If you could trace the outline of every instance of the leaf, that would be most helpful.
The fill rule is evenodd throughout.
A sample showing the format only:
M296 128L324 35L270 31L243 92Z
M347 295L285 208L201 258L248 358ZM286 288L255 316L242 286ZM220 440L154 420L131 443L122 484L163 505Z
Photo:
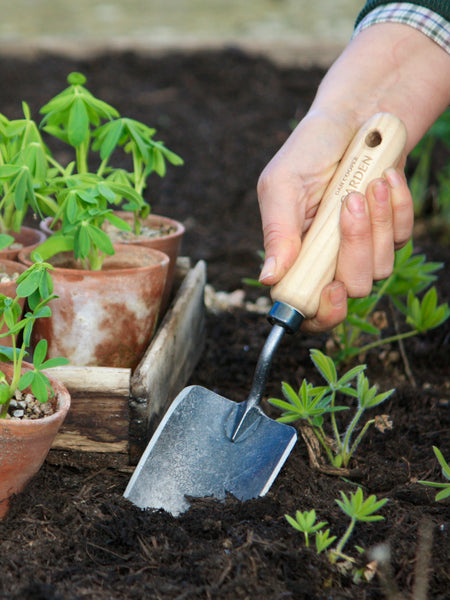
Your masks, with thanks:
M33 363L38 370L44 361L47 353L47 339L41 339L36 345L33 354Z
M34 395L35 395L39 402L44 403L48 401L49 395L49 389L47 386L46 381L42 373L36 373L31 384L31 389Z
M102 160L107 160L116 148L123 133L123 123L122 119L116 119L105 124L94 133L98 138L96 142L93 146L94 149L100 149L100 155Z
M99 228L92 225L88 225L86 229L88 234L90 238L93 243L99 250L108 255L114 255L114 248L110 238L106 233Z
M312 349L310 352L310 357L317 369L328 383L331 385L337 383L337 375L336 368L332 359L324 354L320 351L316 349Z
M23 390L30 386L34 378L34 372L31 370L27 371L26 371L21 375L18 386L20 390Z
M69 115L67 134L69 143L75 147L79 147L88 138L89 132L89 119L85 104L81 98L76 98L72 104Z
M441 466L443 475L446 479L450 480L450 466L446 461L441 451L435 446L433 446L433 450Z
M62 366L69 364L70 361L66 358L62 357L57 357L49 359L41 364L41 369L47 369L55 367Z

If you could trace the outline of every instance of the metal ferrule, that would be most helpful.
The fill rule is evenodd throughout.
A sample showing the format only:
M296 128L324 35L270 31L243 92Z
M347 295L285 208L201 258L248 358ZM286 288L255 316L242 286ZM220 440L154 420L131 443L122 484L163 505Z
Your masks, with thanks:
M305 317L300 312L284 302L275 302L268 316L268 320L272 325L276 324L282 326L288 333L293 334L299 329Z

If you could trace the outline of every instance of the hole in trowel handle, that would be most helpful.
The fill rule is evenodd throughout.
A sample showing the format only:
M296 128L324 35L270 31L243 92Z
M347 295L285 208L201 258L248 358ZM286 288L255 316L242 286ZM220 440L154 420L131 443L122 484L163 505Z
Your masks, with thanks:
M368 147L373 148L377 146L381 143L382 139L382 137L379 131L377 130L373 130L367 134L366 139L365 137L365 142Z

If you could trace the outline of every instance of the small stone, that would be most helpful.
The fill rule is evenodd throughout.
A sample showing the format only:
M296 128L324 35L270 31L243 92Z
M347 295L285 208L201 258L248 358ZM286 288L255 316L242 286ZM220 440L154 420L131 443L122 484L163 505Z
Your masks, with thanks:
M24 410L22 409L17 409L13 411L12 416L19 419L23 418L24 414Z

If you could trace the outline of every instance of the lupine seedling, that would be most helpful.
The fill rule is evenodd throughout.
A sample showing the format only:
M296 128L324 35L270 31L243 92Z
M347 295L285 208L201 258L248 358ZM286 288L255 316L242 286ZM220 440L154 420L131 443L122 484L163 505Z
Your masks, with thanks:
M86 78L80 73L71 73L68 77L69 86L42 107L43 119L39 126L32 120L28 106L23 102L24 119L10 122L4 115L0 115L0 188L2 199L0 203L0 232L18 228L29 206L42 217L51 217L53 233L41 246L39 251L44 261L57 253L70 251L85 269L100 270L105 256L114 254L113 244L103 226L108 222L115 228L130 231L131 226L114 214L114 209L120 208L135 213L135 230L140 228L140 220L149 214L150 206L144 201L143 194L149 175L154 172L162 177L166 171L166 162L176 165L183 164L182 159L154 138L155 130L135 120L121 117L115 108L94 96L85 86ZM51 141L60 140L72 148L73 160L63 165L50 152ZM117 149L131 155L131 169L114 167L111 163ZM44 142L41 131L50 138Z
M296 529L304 534L305 544L308 548L310 544L309 536L314 533L321 529L327 524L323 521L316 523L316 513L314 509L310 511L296 511L295 519L289 515L285 515L288 522Z
M364 499L362 490L359 486L355 493L350 493L350 498L341 491L341 500L336 500L336 502L344 513L348 515L351 520L349 525L341 538L332 553L335 558L343 556L343 549L352 533L357 522L373 522L383 520L384 517L375 513L386 504L388 498L377 500L376 495L371 495Z
M405 247L395 253L395 261L391 276L375 284L372 291L367 297L359 299L349 299L346 319L334 329L332 335L333 349L330 353L338 365L349 363L354 357L374 348L400 341L438 327L448 319L450 312L447 302L439 305L436 288L429 286L437 279L436 272L443 267L443 263L427 262L424 254L413 255L413 244L411 240ZM382 299L387 299L404 318L409 330L382 338L382 328L373 317ZM242 282L250 286L264 287L256 279L246 278ZM424 296L420 299L419 294L424 292ZM264 252L259 255L264 259Z
M441 451L435 446L433 446L433 450L436 457L441 467L443 477L449 481L447 482L432 482L424 480L420 480L418 483L429 486L437 488L442 488L442 490L436 494L435 499L436 501L440 501L446 498L450 497L450 465L446 461Z
M331 464L336 467L346 467L368 429L375 422L375 418L368 420L353 440L353 438L359 423L365 411L379 405L392 395L394 389L381 393L377 393L377 386L371 387L367 378L364 374L367 365L357 365L339 378L334 361L317 349L311 349L310 355L315 367L328 384L324 386L313 386L304 379L298 393L286 382L282 382L282 390L285 400L270 397L269 402L284 411L282 415L278 420L282 422L293 422L300 419L306 421L311 428L325 452ZM357 405L354 415L343 434L339 430L336 413L342 410L349 410L348 406L336 405L336 397L337 393L356 399ZM334 439L331 443L323 427L325 416L329 416ZM356 387L352 386L356 378Z
M22 373L22 369L27 352L35 319L48 317L52 314L48 303L54 298L52 282L49 271L53 268L49 264L42 262L37 256L37 262L31 266L17 278L17 296L13 298L0 294L0 327L5 326L5 331L0 334L0 338L8 337L11 341L11 347L0 345L0 362L11 362L13 366L13 378L8 382L0 366L0 418L5 418L8 412L9 405L17 389L23 390L29 386L33 394L39 402L44 403L54 394L47 376L42 371L48 368L68 364L68 359L56 357L45 361L47 350L47 343L46 339L41 339L36 346L33 355L33 361L30 369ZM27 298L28 311L22 317L22 309L19 302L19 298Z
M448 303L438 304L437 292L434 286L427 290L423 297L419 299L419 294L425 291L436 278L435 272L443 267L442 263L426 262L426 258L423 254L413 255L413 245L411 240L405 247L396 252L393 271L390 277L375 284L372 293L364 299L349 299L347 318L333 331L333 340L338 348L332 355L338 364L345 363L354 357L373 348L392 343L423 333L439 326L447 320L450 315ZM398 311L404 315L408 330L383 338L381 329L371 318L383 297L387 298ZM365 343L366 338L373 339Z
M42 141L38 126L31 118L30 110L27 104L23 102L22 107L24 119L9 120L0 113L0 233L18 232L30 207L35 213L41 214L39 198L44 195L42 189L45 185L45 176L47 172L47 151Z
M358 487L357 491L348 497L345 493L341 491L341 499L335 501L344 513L350 517L350 523L334 549L330 549L328 555L330 562L334 563L340 558L352 561L354 560L343 554L343 550L354 529L357 522L371 522L383 520L384 517L375 513L386 504L387 499L377 500L376 495L371 495L364 499L362 489ZM328 522L322 521L316 524L316 514L314 508L313 510L304 512L296 511L295 519L287 514L286 518L293 527L304 534L305 540L305 545L309 548L309 535L315 534L315 540L316 552L319 554L329 548L338 537L330 534L330 529L323 529ZM363 552L363 549L357 546L358 552Z

